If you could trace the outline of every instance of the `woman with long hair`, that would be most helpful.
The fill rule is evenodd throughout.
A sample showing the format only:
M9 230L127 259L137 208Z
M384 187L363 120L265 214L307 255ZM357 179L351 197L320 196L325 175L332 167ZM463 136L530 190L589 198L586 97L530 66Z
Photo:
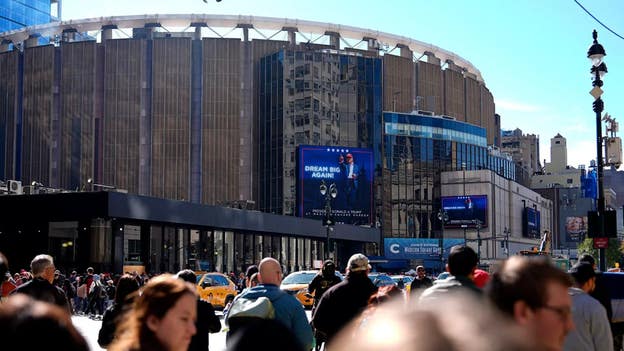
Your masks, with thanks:
M121 316L132 308L132 304L137 291L139 290L139 285L134 277L129 274L125 274L120 277L116 287L115 296L113 303L104 313L103 316L102 325L98 335L98 343L102 348L106 348L113 340L115 333L117 324L121 321Z
M125 320L118 327L117 337L110 346L109 350L120 351L186 351L193 335L197 332L195 326L197 302L197 296L193 286L169 274L163 274L152 279L144 286L141 295L135 299L132 310L127 314Z

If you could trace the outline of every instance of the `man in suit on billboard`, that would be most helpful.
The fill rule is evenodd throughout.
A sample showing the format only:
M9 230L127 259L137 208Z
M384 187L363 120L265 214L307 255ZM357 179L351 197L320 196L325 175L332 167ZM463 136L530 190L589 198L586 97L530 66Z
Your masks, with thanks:
M344 164L344 172L346 179L346 185L345 189L347 204L347 209L351 210L355 207L357 196L359 170L359 166L355 164L353 156L351 153L346 153L346 164Z

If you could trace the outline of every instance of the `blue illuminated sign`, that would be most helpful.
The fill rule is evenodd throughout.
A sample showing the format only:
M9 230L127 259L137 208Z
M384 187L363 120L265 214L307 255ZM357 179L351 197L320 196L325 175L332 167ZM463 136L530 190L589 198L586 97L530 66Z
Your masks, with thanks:
M299 217L322 219L325 213L325 196L321 195L319 189L322 182L328 187L332 184L336 185L337 194L336 198L331 200L332 216L337 223L341 223L361 225L369 225L373 223L373 190L373 155L372 150L368 149L344 147L314 146L301 145L298 149L297 205Z
M443 239L441 244L440 239L399 238L384 238L384 256L388 259L407 259L411 260L440 259L440 245L442 244L443 249L442 258L447 260L450 249L454 246L459 245L464 245L465 241L462 239Z

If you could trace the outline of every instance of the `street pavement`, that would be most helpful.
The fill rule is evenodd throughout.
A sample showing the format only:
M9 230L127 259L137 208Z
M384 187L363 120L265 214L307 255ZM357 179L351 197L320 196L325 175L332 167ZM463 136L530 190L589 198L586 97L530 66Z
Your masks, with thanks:
M102 322L99 320L94 320L84 316L79 316L73 315L72 320L74 325L83 336L84 336L88 343L91 351L97 351L106 350L99 347L97 340L100 327ZM226 351L225 342L226 333L222 330L221 332L210 334L210 341L209 345L210 351ZM221 312L217 310L217 314L221 320L222 328L224 324ZM309 320L311 318L311 314L309 310L305 310Z

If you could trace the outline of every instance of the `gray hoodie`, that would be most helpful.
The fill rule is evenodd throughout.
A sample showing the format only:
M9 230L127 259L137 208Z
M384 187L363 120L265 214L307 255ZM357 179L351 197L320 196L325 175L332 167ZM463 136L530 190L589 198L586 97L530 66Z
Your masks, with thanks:
M563 349L565 351L589 351L593 350L602 351L613 351L613 340L609 322L605 308L596 300L579 288L571 287L568 292L572 299L572 316L575 327L566 337Z

